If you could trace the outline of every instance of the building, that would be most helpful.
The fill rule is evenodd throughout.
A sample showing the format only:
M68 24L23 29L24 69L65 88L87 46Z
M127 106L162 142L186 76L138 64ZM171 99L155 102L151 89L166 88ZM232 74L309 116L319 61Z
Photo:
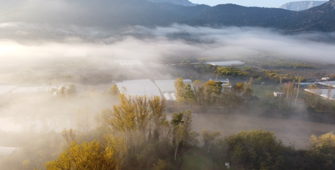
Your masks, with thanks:
M120 93L123 94L131 96L145 96L152 97L157 96L162 97L159 89L158 88L151 80L147 79L142 79L140 80L126 80L121 82L117 82L116 84L118 88Z
M330 79L330 77L322 77L321 80L324 81L329 81Z
M217 62L206 62L206 64L216 66L222 66L226 67L237 66L241 66L246 64L240 61L219 61Z
M281 92L274 92L274 97L283 97L285 95Z
M209 79L217 82L221 82L222 84L222 91L223 91L228 88L229 89L233 88L232 87L228 78L223 79L224 78L219 79L214 79L216 80L211 79Z
M335 89L331 89L330 94L328 89L306 89L303 91L309 92L307 93L312 93L316 95L318 95L324 98L328 99L328 96L330 100L335 100Z
M296 86L298 86L298 84L300 84L301 87L308 87L310 85L315 84L315 82L305 82L305 83L295 83Z
M143 66L143 63L141 61L137 60L115 60L114 63L120 66Z
M335 87L335 81L323 81L315 83L317 84L329 87L330 86Z
M175 91L176 91L175 88L174 84L176 80L174 79L171 79L167 80L155 80L154 82L157 86L162 94L163 94L164 98L168 101L175 101L177 99ZM189 84L193 88L192 80L188 79L183 79L183 81L185 84Z

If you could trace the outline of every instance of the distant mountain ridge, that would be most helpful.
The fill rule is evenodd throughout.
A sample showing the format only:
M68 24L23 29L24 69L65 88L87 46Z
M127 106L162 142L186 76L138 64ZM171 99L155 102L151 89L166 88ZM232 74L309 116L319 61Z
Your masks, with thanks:
M149 0L147 1L158 3L169 3L178 5L187 6L193 6L197 5L187 0Z
M27 5L16 3L9 7L2 7L0 1L0 23L16 23L47 24L54 26L67 26L72 25L88 27L98 27L110 30L114 28L123 30L135 26L155 27L160 26L166 27L175 24L184 24L192 26L215 27L232 26L255 27L264 27L278 29L288 33L308 31L314 31L335 32L335 0L331 0L325 4L303 11L291 11L278 8L245 7L232 4L219 5L212 7L205 5L187 6L177 5L169 3L155 3L144 0L71 0L62 0L46 2L33 4L28 4L34 1L12 0L28 3ZM62 5L56 4L62 2Z
M290 2L285 4L280 7L280 8L294 11L300 11L312 8L313 7L319 6L329 1L298 1L296 2Z

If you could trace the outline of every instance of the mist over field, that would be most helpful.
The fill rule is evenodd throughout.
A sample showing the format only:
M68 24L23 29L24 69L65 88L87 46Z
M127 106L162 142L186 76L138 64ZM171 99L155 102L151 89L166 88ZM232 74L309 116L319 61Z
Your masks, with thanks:
M110 60L118 58L134 58L144 60L159 60L163 58L174 58L184 56L199 58L205 57L222 58L247 57L271 54L296 59L323 62L334 62L333 55L335 50L334 43L330 42L316 41L326 37L333 37L335 33L307 33L292 35L284 35L275 30L262 28L244 27L225 27L219 28L193 27L185 25L174 25L170 27L163 27L149 28L140 26L134 27L122 32L115 34L111 32L92 28L85 28L78 27L59 29L48 26L32 25L21 23L3 23L0 27L2 29L0 54L2 62L10 62L18 64L22 63L26 64L62 58L85 57L90 57L91 60L98 60L104 58ZM18 58L22 62L16 62Z
M0 35L0 62L6 64L0 69L3 73L1 82L6 85L21 85L12 83L21 83L27 85L27 81L18 80L12 78L23 72L34 71L29 74L34 74L35 71L42 71L41 77L45 77L45 80L29 81L28 85L53 85L58 86L66 82L60 82L51 78L60 75L66 76L70 75L74 77L80 75L91 74L93 70L109 76L114 74L116 79L121 77L142 78L173 78L175 73L162 65L162 61L171 60L177 60L181 58L214 58L218 60L229 60L245 58L263 55L271 55L297 59L303 61L311 61L335 64L334 56L335 52L334 43L318 42L319 37L332 37L335 33L308 33L292 35L284 35L277 31L272 29L248 27L224 27L220 28L198 27L193 27L185 25L173 25L169 27L160 27L152 28L137 26L115 34L111 31L77 26L60 28L50 26L21 23L2 23L0 27L2 31ZM140 67L141 72L120 67L116 67L114 63L117 60L133 60L135 59L147 63L146 67ZM103 85L107 91L113 79L112 75ZM10 111L6 111L6 116L10 112L15 113L19 111ZM23 106L16 106L12 108L20 108ZM82 108L80 103L77 108ZM8 74L9 71L16 74ZM43 104L46 108L49 104ZM75 108L77 104L71 107Z
M139 78L173 78L173 70L169 70L160 64L163 60L173 60L183 57L203 58L207 57L224 60L230 60L236 57L240 59L262 55L272 55L296 59L304 61L314 61L335 64L334 56L335 52L334 44L315 41L318 37L333 36L333 33L318 33L291 35L284 35L275 30L262 28L242 27L224 27L220 28L194 27L183 25L173 25L169 27L163 27L149 28L141 26L137 26L116 34L103 30L77 27L60 29L49 26L33 25L22 23L1 23L2 33L0 43L0 63L6 63L1 69L3 78L2 83L8 85L15 85L10 83L12 74L8 74L8 70L13 71L15 75L27 71L43 71L47 78L36 81L32 80L28 85L53 85L58 86L65 82L51 80L56 74L76 76L93 73L85 70L89 69L98 70L99 74L129 76L134 79ZM8 116L18 114L22 115L23 110L28 113L23 115L39 115L44 111L43 116L54 115L61 115L65 113L73 113L84 107L89 103L72 103L53 114L56 107L47 102L28 105L16 100L14 104L2 106L1 113ZM150 66L150 64L140 68L140 73L121 67L119 73L113 62L117 60L126 60L139 60L159 66ZM112 105L106 105L98 107L91 103L89 107L96 107L91 114L95 114L101 109ZM100 91L107 91L113 79L107 80ZM58 132L63 128L70 127L67 122L58 128ZM27 84L27 80L19 82L16 78L12 83L18 83ZM39 104L43 106L37 110L43 111L34 111ZM65 64L73 60L72 66ZM39 101L40 99L35 100L29 96L29 100ZM115 68L112 72L110 67Z

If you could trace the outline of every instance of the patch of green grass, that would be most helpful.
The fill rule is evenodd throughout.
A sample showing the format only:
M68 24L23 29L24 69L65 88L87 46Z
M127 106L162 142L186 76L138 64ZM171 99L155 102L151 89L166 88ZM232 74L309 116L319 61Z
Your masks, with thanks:
M209 170L214 169L212 168L217 166L215 165L214 165L212 160L201 153L202 152L196 151L192 151L184 155L183 164L181 168L181 170Z
M253 94L259 97L265 96L270 93L276 92L280 92L282 90L279 88L279 84L278 86L274 85L270 85L262 84L264 85L253 84L252 86Z

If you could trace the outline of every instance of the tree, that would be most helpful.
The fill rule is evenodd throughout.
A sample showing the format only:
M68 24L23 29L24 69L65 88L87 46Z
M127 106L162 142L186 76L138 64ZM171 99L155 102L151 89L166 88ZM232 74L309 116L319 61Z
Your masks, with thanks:
M332 131L331 133L324 134L320 136L312 135L310 138L310 148L307 152L309 161L313 165L319 169L334 169L335 167L335 136Z
M119 94L119 90L116 84L115 84L109 89L108 93L113 96L117 96Z
M184 97L186 101L186 103L191 104L195 102L195 95L193 90L192 89L190 84L187 84L185 87L184 92L185 90L185 97Z
M179 112L181 113L174 113L172 117L171 123L172 127L172 133L173 137L172 142L172 146L174 150L174 160L176 160L177 153L181 142L182 142L184 129L183 124L182 126L183 120L183 112Z
M202 135L201 133L204 143L204 148L206 148L207 152L209 152L212 146L215 142L216 139L220 136L220 132L210 132L205 129L203 130L202 131Z
M204 85L205 87L205 99L207 104L210 105L215 104L217 102L222 91L222 82L216 82L212 80L207 81Z
M203 82L199 80L195 80L193 83L194 91L194 97L197 104L201 106L204 104L205 100L204 93L205 95L205 88Z
M289 82L285 84L283 88L283 92L285 95L286 96L286 100L290 102L290 104L293 96L294 96L294 92L295 86L294 80L291 82Z
M62 133L63 138L67 141L68 144L71 144L73 140L74 142L76 137L75 130L71 129L68 130L63 130Z
M174 83L174 84L176 91L177 100L184 100L185 92L185 85L186 87L185 83L184 83L182 78L177 78L175 82Z
M333 87L331 83L329 86L328 84L327 97L327 104L331 103L330 102L331 95L332 87Z
M76 87L75 84L65 84L61 86L57 89L53 89L55 90L55 93L54 94L61 97L73 97L71 96L75 95L76 91Z
M85 142L78 144L76 142L72 142L67 150L60 155L57 160L53 161L47 163L46 166L48 170L72 170L76 169L85 170L109 170L118 169L118 160L116 156L116 150L114 141L109 141L108 146L102 146L98 141L94 141L89 143Z
M281 156L283 155L282 151L284 146L282 145L281 141L277 140L273 133L267 131L261 130L252 130L248 131L244 131L237 134L228 137L224 139L224 144L226 148L227 157L233 166L240 167L237 169L282 169L281 166L283 165Z
M308 106L316 110L319 110L320 108L320 99L319 95L321 94L321 90L316 86L318 85L313 84L311 85L309 85L307 89L309 91L306 94L305 102L306 102Z
M164 100L157 96L150 98L143 96L134 96L136 97L122 95L121 93L120 98L120 105L114 105L112 110L108 110L103 112L103 116L99 119L108 119L108 127L111 129L106 131L115 134L124 141L126 148L125 146L123 157L124 162L127 162L124 165L129 167L143 165L141 161L149 157L153 159L152 161L155 162L157 157L153 158L152 149L159 146L159 142L162 140L161 137L165 128L168 127L166 119L166 115L164 114L165 104L165 100Z
M172 136L173 134L172 142L172 146L175 152L174 156L174 160L176 160L177 153L181 145L182 146L192 146L196 144L197 144L197 138L198 134L194 132L191 131L192 122L192 118L190 110L185 112L181 112L173 114L171 122L172 128Z
M166 120L166 115L163 113L166 106L166 104L165 100L160 99L160 97L156 96L151 100L149 100L149 102L150 108L152 112L151 115L153 131L153 139L157 141L159 140L159 136L161 128L161 126L165 124Z
M181 104L190 104L194 103L195 99L195 95L193 90L192 89L190 84L186 84L184 83L182 78L177 78L174 84L176 91L177 98L177 102Z
M183 112L183 131L184 129L183 136L183 140L182 142L183 146L187 147L192 146L196 146L198 143L197 136L198 138L199 134L193 131L192 130L192 116L191 111L188 110Z
M156 164L155 164L153 169L156 170L168 170L172 169L172 166L164 160L159 159Z
M310 148L312 149L322 151L320 152L335 154L335 134L334 136L333 132L329 132L331 133L324 134L318 137L316 135L312 135L310 138Z
M75 84L71 84L69 85L68 86L68 96L73 96L76 92L76 88Z

